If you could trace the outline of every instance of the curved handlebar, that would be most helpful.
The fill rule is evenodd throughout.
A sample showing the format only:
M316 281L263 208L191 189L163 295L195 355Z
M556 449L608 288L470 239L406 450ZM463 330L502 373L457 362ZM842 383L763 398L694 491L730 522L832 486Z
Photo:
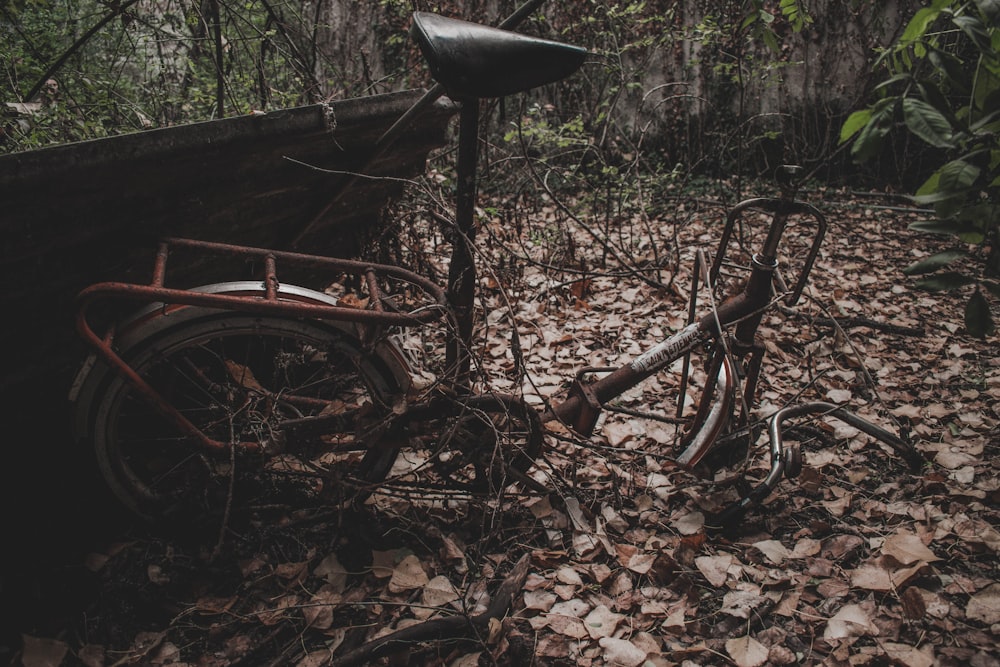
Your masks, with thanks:
M785 473L789 461L783 437L784 422L797 417L809 414L824 414L835 417L888 445L906 461L912 471L918 471L925 462L924 458L913 446L892 433L835 404L821 401L814 401L784 408L775 413L770 419L769 430L771 468L766 478L744 497L726 508L716 516L712 528L719 529L732 526L744 517L751 508L765 499L778 484Z
M763 211L772 214L772 219L766 240L758 255L766 263L773 263L777 254L778 247L783 236L790 216L800 216L814 219L817 228L800 272L785 302L788 307L795 305L800 297L819 251L827 229L826 218L816 207L808 203L788 198L756 198L743 201L734 206L729 212L717 252L710 271L710 280L714 284L721 269L736 223L745 212L751 210Z

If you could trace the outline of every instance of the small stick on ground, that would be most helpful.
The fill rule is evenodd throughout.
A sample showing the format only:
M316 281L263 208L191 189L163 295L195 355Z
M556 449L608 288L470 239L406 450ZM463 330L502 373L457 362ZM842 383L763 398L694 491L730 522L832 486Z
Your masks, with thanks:
M433 619L403 629L364 644L331 661L330 665L337 667L366 664L375 659L403 649L417 642L466 640L489 634L490 620L499 620L507 614L516 596L522 589L530 567L530 554L524 554L501 584L489 606L483 613L473 616L455 616Z

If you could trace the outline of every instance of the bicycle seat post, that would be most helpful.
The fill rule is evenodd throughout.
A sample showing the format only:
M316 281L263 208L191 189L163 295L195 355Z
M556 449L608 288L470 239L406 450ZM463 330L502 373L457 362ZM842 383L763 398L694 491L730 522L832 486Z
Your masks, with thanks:
M446 354L446 365L452 371L456 389L469 389L471 379L471 354L476 273L473 251L475 233L474 214L477 190L477 172L480 99L499 98L560 80L578 69L587 53L585 49L425 12L415 12L411 32L421 50L437 83L443 86L449 97L461 103L457 173L455 236L449 271L448 298L454 312L457 336L449 337ZM519 20L537 4L529 2L513 18Z
M456 226L453 252L449 267L449 299L455 312L457 336L449 339L446 354L446 367L456 369L456 386L468 387L471 362L469 351L472 336L474 299L476 272L473 253L473 245L475 238L474 213L477 190L478 139L479 127L479 99L463 100L460 114L458 159L457 163Z

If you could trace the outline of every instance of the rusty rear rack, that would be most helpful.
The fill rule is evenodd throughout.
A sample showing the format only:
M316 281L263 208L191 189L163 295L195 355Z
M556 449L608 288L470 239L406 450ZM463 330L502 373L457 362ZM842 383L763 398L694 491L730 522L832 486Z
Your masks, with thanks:
M162 303L166 306L196 306L261 314L343 321L386 326L414 326L428 323L440 318L448 311L444 290L429 279L400 267L315 255L187 239L171 238L162 241L157 250L151 281L147 284L116 282L98 283L83 290L78 297L79 310L83 315L91 302L104 299L120 299ZM170 251L181 248L218 256L263 262L263 293L253 294L214 293L166 287L165 282ZM279 299L278 262L283 265L328 270L332 275L347 274L359 277L367 289L369 298L366 308L351 304L331 304ZM379 287L379 279L390 279L413 287L424 296L419 305L404 309Z
M210 438L167 401L121 358L113 346L116 332L113 324L102 337L94 329L89 321L92 306L99 302L125 300L157 305L150 311L149 316L187 306L201 307L260 315L356 323L370 327L368 334L392 326L419 326L441 318L449 313L444 290L429 279L399 267L315 255L169 237L158 245L150 282L146 284L123 282L104 282L87 287L77 297L76 329L93 352L134 388L144 399L181 432L210 450L223 450L230 445ZM263 274L259 288L227 290L217 292L167 287L165 283L171 250L184 249L205 255L262 262ZM318 299L319 294L311 290L304 297L296 298L296 293L282 292L278 277L278 262L284 267L308 268L329 271L331 276L349 275L357 278L369 295L363 307L359 301L343 303L333 297ZM411 288L419 295L416 304L403 305L379 286L380 280ZM243 449L258 449L257 443L239 443ZM226 285L246 285L245 281Z

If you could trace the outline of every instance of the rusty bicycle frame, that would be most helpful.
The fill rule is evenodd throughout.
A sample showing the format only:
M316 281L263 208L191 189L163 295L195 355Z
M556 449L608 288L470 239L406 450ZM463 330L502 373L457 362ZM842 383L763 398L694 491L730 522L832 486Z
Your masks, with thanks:
M392 326L421 326L447 314L452 319L446 362L453 370L452 385L457 394L468 393L475 267L470 249L475 237L474 212L479 113L478 98L474 95L462 100L459 140L457 228L447 289L400 267L331 258L323 256L182 239L165 239L158 248L149 284L103 283L86 288L80 296L76 327L91 349L177 430L211 452L225 450L233 444L211 439L165 399L122 359L114 350L114 330L100 336L89 323L92 304L110 299L162 304L163 309L190 306L261 315L358 323L371 333ZM826 233L826 219L815 206L795 199L794 173L789 171L780 197L750 199L731 208L711 267L699 253L694 274L687 326L617 368L585 368L579 372L566 398L545 408L540 420L560 420L582 436L592 435L602 410L615 410L608 402L679 360L685 359L679 396L685 395L690 355L697 350L707 350L707 381L675 462L683 468L695 468L722 439L751 438L749 406L753 404L765 349L758 330L765 312L780 298L790 307L799 300ZM719 526L733 523L776 488L782 477L794 477L802 466L797 447L784 444L783 430L786 421L807 414L824 414L838 418L890 446L915 468L923 458L903 439L839 406L824 402L811 402L785 408L768 419L770 473L752 491L725 509L715 521ZM170 250L179 248L263 262L263 294L213 293L164 287ZM699 280L714 287L737 226L748 211L762 211L770 216L770 226L759 252L752 256L746 287L698 319L695 314ZM363 309L279 297L278 264L296 266L306 265L354 275L367 287L371 303ZM815 227L811 244L793 286L787 290L777 275L779 246L791 218L809 218ZM378 286L385 277L401 281L422 292L431 307L401 312ZM439 82L376 143L375 154L385 150L406 128L408 119L446 92ZM511 27L543 1L532 0L501 27ZM237 446L253 450L259 443L247 442ZM522 473L517 479L531 483Z

